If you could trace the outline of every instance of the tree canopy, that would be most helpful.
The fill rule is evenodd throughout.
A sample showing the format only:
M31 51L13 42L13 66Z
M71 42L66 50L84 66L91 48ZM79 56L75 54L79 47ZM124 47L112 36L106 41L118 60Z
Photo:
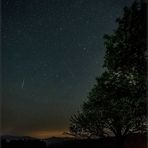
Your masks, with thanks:
M146 118L146 63L145 53L146 51L146 4L142 2L140 3L134 2L131 7L125 7L124 10L123 16L118 18L116 21L118 24L118 28L110 35L104 35L105 42L106 52L104 60L104 64L105 70L100 77L96 78L96 83L88 95L87 100L83 103L80 111L71 117L70 133L76 136L97 137L101 137L113 134L118 137L126 135L130 133L143 131Z

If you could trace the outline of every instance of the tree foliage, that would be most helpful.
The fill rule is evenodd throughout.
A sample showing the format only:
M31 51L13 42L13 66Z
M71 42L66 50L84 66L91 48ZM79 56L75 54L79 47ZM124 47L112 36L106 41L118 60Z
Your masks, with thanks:
M87 99L83 104L81 110L76 114L71 117L70 132L76 136L97 137L102 137L108 135L113 134L118 137L129 134L129 133L138 132L144 130L144 124L146 120L146 61L145 57L146 47L146 7L145 3L140 3L134 2L130 8L125 7L123 16L117 19L118 27L113 34L104 36L105 42L106 51L104 63L105 71L100 77L96 79L96 83L93 88L90 92Z

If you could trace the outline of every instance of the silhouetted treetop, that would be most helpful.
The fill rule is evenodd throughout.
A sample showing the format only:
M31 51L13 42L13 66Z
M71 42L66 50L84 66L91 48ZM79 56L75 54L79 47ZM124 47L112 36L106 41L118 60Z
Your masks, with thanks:
M146 111L146 60L145 56L146 48L146 3L142 3L134 2L131 7L125 7L123 16L118 18L116 21L119 25L112 35L104 35L106 51L104 63L105 71L101 76L96 79L96 83L90 92L80 111L71 117L70 132L74 135L78 136L95 137L101 137L113 134L118 137L124 136L130 133L137 132L145 131Z

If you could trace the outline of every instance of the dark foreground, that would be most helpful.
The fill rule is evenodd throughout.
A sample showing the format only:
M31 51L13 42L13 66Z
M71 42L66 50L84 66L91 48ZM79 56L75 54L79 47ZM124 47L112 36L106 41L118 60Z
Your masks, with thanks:
M32 139L13 139L9 140L9 139L2 138L1 140L1 144L2 148L118 148L116 147L121 148L121 146L117 146L117 142L115 138L104 138L96 140L88 139L82 140L67 138L52 138L44 140ZM133 135L126 138L123 145L123 148L146 148L146 135Z

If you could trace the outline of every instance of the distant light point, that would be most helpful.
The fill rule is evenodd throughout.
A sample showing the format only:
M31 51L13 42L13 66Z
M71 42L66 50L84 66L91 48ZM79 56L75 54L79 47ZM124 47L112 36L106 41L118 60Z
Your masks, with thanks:
M59 30L62 31L63 29L63 27L60 27Z
M85 52L87 50L85 46L83 49Z

